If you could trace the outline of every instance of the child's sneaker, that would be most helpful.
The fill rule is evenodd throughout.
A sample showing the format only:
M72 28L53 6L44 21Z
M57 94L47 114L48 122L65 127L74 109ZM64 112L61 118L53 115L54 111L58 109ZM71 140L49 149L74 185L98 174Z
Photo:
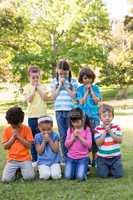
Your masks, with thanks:
M35 172L38 170L37 164L36 160L35 162L32 162L32 166Z
M92 161L92 167L96 168L97 167L96 163L96 159L95 159L93 160Z

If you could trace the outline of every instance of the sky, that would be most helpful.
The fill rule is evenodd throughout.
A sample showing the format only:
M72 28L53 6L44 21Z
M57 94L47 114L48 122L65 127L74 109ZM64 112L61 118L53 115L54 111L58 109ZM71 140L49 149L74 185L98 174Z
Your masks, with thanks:
M113 18L117 19L121 19L127 14L129 9L131 6L127 1L128 0L103 0L103 1L106 5L109 12L109 15L111 19Z

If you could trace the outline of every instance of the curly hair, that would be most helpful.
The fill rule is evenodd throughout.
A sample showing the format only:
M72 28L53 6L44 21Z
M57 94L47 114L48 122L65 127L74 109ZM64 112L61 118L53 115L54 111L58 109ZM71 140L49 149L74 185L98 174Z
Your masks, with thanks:
M82 68L79 74L79 78L78 79L79 83L82 83L84 75L85 76L87 76L87 77L92 79L92 82L94 82L95 78L96 77L94 72L89 68Z
M18 124L23 122L24 118L24 113L20 107L14 106L16 107L11 107L6 113L6 119L9 124L18 125Z

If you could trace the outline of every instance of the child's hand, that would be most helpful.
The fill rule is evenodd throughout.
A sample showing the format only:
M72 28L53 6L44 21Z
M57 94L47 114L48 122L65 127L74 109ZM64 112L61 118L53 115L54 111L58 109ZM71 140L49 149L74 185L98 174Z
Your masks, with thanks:
M13 137L16 139L18 135L19 134L17 129L14 129L13 132Z
M74 133L73 133L75 137L78 137L80 133L80 130L76 129L75 129Z
M109 125L105 125L104 128L106 131L107 132L109 132L107 133L111 132L111 128L110 123Z
M34 85L35 89L36 90L37 90L39 86L39 83L37 82L36 81Z
M59 82L60 85L63 85L65 81L64 77L63 79L62 77Z
M87 89L90 93L91 89L91 84L88 84L87 87Z
M44 138L44 140L47 144L50 140L50 138L48 132L47 132L43 135Z

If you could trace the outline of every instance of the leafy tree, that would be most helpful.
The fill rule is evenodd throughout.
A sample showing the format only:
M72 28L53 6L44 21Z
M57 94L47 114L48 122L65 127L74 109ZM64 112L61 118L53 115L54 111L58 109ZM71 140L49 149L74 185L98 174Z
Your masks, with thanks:
M57 63L60 58L65 58L69 60L72 65L72 68L75 73L78 73L79 67L89 64L93 65L95 67L102 67L106 62L107 57L107 53L105 44L108 39L109 25L108 17L106 9L103 4L101 0L92 0L88 1L84 0L66 0L28 0L24 1L22 0L18 0L13 2L11 7L12 14L10 18L10 11L1 19L1 23L3 23L3 20L11 18L11 25L3 27L3 33L1 34L4 39L8 38L9 44L13 44L15 46L8 47L13 54L11 61L12 65L13 73L18 74L21 82L25 82L25 75L26 69L29 64L36 64L40 66L44 72L44 78L50 75L54 76ZM7 47L3 42L2 47L7 48ZM5 30L8 29L7 35L6 37ZM13 27L15 27L15 33Z
M124 22L123 33L122 31L118 38L112 36L112 43L108 59L107 65L104 66L101 71L101 83L102 83L109 86L110 84L115 86L119 87L119 91L116 97L119 98L126 98L128 93L128 89L131 84L133 84L133 38L132 32L133 30L131 27L132 27L132 17L128 16L126 16Z

